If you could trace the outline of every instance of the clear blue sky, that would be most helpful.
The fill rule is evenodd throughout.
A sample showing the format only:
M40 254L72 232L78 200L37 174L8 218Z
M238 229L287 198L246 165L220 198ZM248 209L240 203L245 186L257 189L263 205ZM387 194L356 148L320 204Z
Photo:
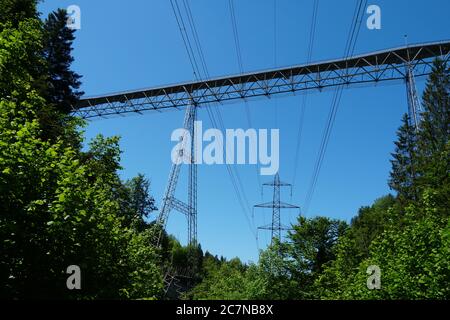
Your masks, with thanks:
M78 31L74 47L74 69L83 76L83 90L89 95L108 93L191 80L193 75L171 7L169 0L90 1L86 0L48 0L39 6L43 15L57 8L75 4L82 9L82 29ZM320 215L349 221L362 205L369 205L377 198L390 192L387 183L390 166L390 156L402 114L407 111L405 85L393 85L345 90L308 217ZM160 205L171 165L170 152L174 144L170 140L171 132L182 125L183 112L170 112L91 121L86 131L87 140L98 134L121 136L122 162L124 180L142 172L152 180L152 193ZM230 258L237 256L246 261L256 261L258 256L257 242L237 201L225 166L202 166L199 170L198 236L204 250ZM449 0L373 0L368 3L380 5L382 12L382 30L372 32L363 26L356 48L357 54L403 45L406 33L411 43L450 39L448 16L450 5ZM239 73L227 0L189 0L210 75L218 76ZM245 72L274 67L274 27L273 0L234 0ZM293 96L288 98L251 101L249 105L254 128L280 128L281 179L292 183L297 130L301 97ZM277 66L305 63L313 0L277 0L276 48ZM332 92L309 94L302 141L299 168L292 198L287 190L282 200L302 206L305 200L322 134L332 98ZM356 0L320 0L318 23L312 61L342 57ZM272 199L270 190L266 190L262 199L254 166L238 166L249 206ZM243 103L220 106L226 128L247 128ZM169 218L168 231L185 243L187 225L184 216L174 211ZM271 211L255 211L254 225L270 223ZM270 240L269 233L259 231L258 248L265 248ZM295 221L296 212L283 212L283 224ZM185 200L184 175L181 175L177 196ZM212 126L204 109L199 116L206 128ZM423 88L424 80L418 82L419 89ZM278 109L278 125L274 119Z

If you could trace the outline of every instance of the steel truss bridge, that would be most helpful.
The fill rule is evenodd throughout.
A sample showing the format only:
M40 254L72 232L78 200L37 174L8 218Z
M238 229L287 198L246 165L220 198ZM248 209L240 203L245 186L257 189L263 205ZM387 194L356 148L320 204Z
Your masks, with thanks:
M340 59L244 74L197 81L113 94L89 97L80 100L76 106L72 106L74 115L86 119L129 114L140 114L150 111L159 112L187 108L183 125L193 138L197 107L210 104L219 104L259 97L279 96L303 91L324 90L335 87L366 85L374 85L385 82L402 81L406 84L407 92L408 110L413 124L417 127L420 115L420 104L415 86L415 78L426 76L431 73L434 59L439 58L448 63L450 56L450 40L431 43L405 46L357 56L345 59ZM197 241L197 166L194 154L195 144L185 144L184 149L180 151L178 158L186 157L182 152L190 150L188 185L188 203L175 199L175 193L182 161L173 164L157 222L165 228L170 212L174 209L186 215L188 222L188 242L195 245Z
M440 57L448 62L450 50L450 41L439 42L395 48L353 57L346 59L340 59L257 72L184 83L179 84L84 98L73 109L73 114L82 118L86 119L131 113L141 113L145 111L163 111L169 109L180 109L193 103L199 106L211 103L220 103L257 97L267 97L310 90L321 90L342 85L348 86L373 84L390 81L408 79L408 65L415 78L430 74L433 58Z

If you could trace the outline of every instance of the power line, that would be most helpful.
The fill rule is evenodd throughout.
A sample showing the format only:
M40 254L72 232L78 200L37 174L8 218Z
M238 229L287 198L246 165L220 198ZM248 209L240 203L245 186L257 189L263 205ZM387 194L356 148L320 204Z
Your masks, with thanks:
M294 165L293 184L294 186L296 180L299 161L300 149L302 137L305 112L307 100L307 92L305 92L303 96L302 103L300 108L299 125L297 135L297 140L295 156L294 161ZM310 30L308 47L307 52L307 63L309 64L312 58L313 46L315 38L317 22L319 4L319 0L315 0L313 6L313 12L311 22Z
M278 43L277 34L277 0L273 0L273 35L274 55L274 66L276 69L278 60L277 53L277 47ZM278 127L278 101L276 98L274 102L275 104L275 127Z
M330 110L319 150L310 186L306 197L305 206L305 212L307 212L316 186L318 177L322 166L323 160L328 143L331 131L337 111L337 102L340 98L342 92L341 87L339 87L334 93L332 101L332 106ZM363 1L359 0L359 7L357 3L352 20L352 25L347 41L344 55L347 56L349 52L349 49L354 38L357 21L360 11L362 2Z
M236 52L238 63L240 73L243 74L244 72L242 56L241 51L239 35L234 5L234 0L229 0L229 6L232 26L235 45ZM245 109L248 126L249 128L253 128L250 109L247 101L244 99L244 109ZM257 176L258 185L261 185L260 174L260 167L258 162L255 168L256 170L256 178Z
M240 43L236 19L234 6L234 2L233 0L229 0L229 6L231 19L232 25L233 33L235 44L236 52L238 60L238 64L240 72L242 73L244 72L243 67L241 51L240 47Z
M200 58L201 63L203 70L205 78L209 78L209 74L204 56L202 47L199 38L198 34L194 21L191 9L189 3L185 0L183 0L184 7L187 14L188 20L194 40L198 54Z
M305 204L305 213L307 213L314 193L323 163L324 158L334 124L341 100L343 89L342 85L335 90L332 101L332 106L329 113L325 129L323 135L311 181L306 197ZM348 36L344 53L344 58L347 60L354 52L362 21L362 18L364 14L364 8L366 7L368 0L359 0L356 4L353 17L350 31Z
M244 73L242 56L241 51L239 36L234 7L234 2L233 0L229 0L229 7L234 39L236 52L238 63L239 70L242 75ZM247 101L245 101L245 108L247 119L248 125L251 129L252 126L250 112L249 107Z
M183 38L183 41L191 63L194 72L194 76L198 80L202 77L192 45L184 21L184 19L177 0L171 0L171 4L181 33ZM243 211L250 229L256 240L256 234L250 220L247 212L251 210L238 172L228 164L226 164L228 173L234 189L235 195ZM205 78L209 78L209 74L202 48L190 6L188 1L183 0L184 7L186 12L187 22L190 28L197 52L203 71ZM208 103L206 109L211 122L213 126L220 127L223 132L225 127L222 116L218 108L214 108L212 112ZM215 119L217 115L218 121Z
M192 47L186 33L186 30L183 22L182 21L182 17L180 12L179 9L178 3L175 1L177 9L176 9L174 4L174 0L170 0L171 5L175 16L178 27L180 31L185 48L188 55L189 60L193 70L195 79L199 79L196 73L196 71L198 68L197 64L195 60L195 56L193 54ZM180 14L181 22L177 13L177 12Z
M308 210L318 179L332 130L342 95L343 90L343 86L339 86L335 91L332 102L332 107L331 107L319 152L311 184L307 194L307 197L305 203L305 213ZM361 11L365 6L361 0L357 4L354 12L351 29L347 41L344 56L345 60L353 53L359 33L362 18ZM361 19L358 27L358 19L361 15ZM363 2L366 4L367 0Z
M277 62L277 21L277 1L275 0L273 0L273 24L274 30L273 34L274 52L274 64L276 68Z

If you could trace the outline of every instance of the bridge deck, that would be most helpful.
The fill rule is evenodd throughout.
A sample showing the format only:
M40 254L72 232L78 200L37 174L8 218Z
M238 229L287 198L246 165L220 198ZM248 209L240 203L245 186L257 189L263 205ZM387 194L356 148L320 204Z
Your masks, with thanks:
M308 64L209 79L202 81L189 82L171 85L83 98L74 109L74 114L86 118L90 118L152 110L159 111L166 109L184 107L190 103L203 104L263 96L307 90L320 89L341 85L350 85L405 79L405 65L410 64L415 76L423 76L430 74L433 58L440 57L448 61L450 54L450 40L431 43L400 47L356 56L346 59L339 59Z

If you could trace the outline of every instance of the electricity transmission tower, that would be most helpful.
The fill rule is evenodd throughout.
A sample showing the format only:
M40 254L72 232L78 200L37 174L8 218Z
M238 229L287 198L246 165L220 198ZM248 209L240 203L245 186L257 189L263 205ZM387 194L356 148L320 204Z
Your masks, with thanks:
M263 184L263 188L265 186L273 187L273 198L272 202L260 204L253 206L256 208L272 208L272 220L271 224L264 226L258 228L258 229L269 230L271 231L271 244L276 239L281 242L281 234L282 230L290 230L290 228L282 225L281 220L281 209L300 209L300 207L286 203L281 201L280 192L281 187L288 187L292 188L291 184L280 181L278 172L275 176L273 181Z
M195 246L197 243L197 165L195 157L196 151L196 140L195 123L197 115L197 105L193 101L186 110L183 127L186 133L180 139L180 147L177 151L177 156L172 166L161 209L158 219L158 224L164 228L166 227L168 217L172 209L174 209L186 215L188 223L188 243ZM188 204L174 197L180 172L181 167L183 163L188 165ZM161 235L160 233L158 240L159 243Z
M422 111L422 106L418 95L415 80L413 62L411 59L411 57L407 41L407 37L405 36L406 41L407 53L407 61L405 64L406 72L406 76L405 78L407 91L408 111L411 126L414 127L415 131L418 132L423 110Z

